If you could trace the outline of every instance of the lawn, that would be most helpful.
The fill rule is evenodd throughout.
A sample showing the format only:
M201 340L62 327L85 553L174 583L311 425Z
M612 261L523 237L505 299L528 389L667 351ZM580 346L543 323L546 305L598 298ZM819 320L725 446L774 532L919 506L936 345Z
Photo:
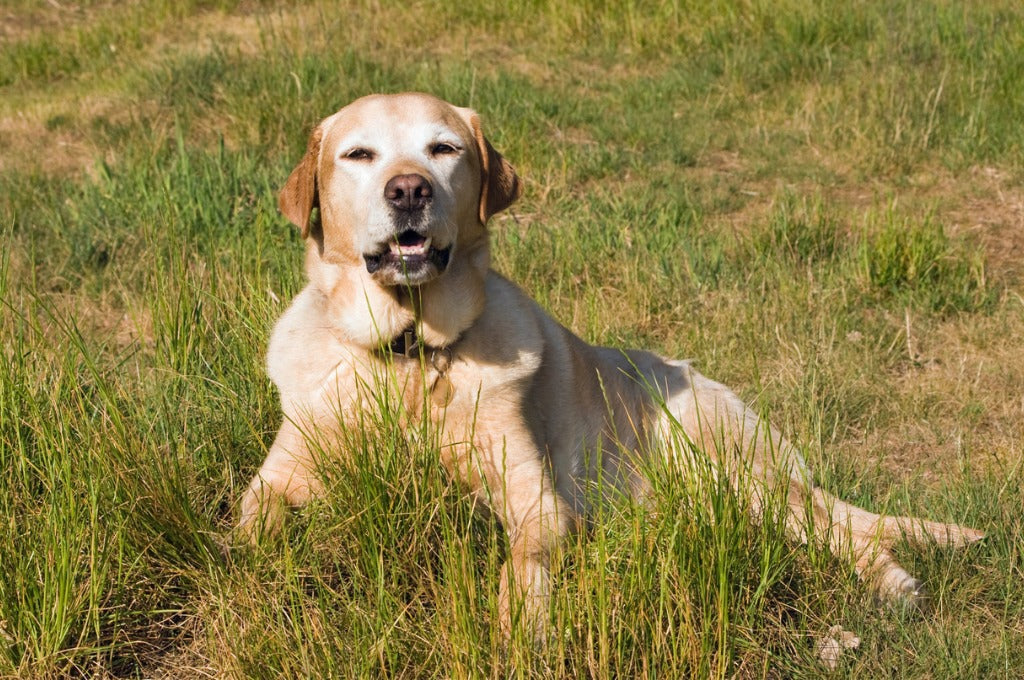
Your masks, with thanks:
M0 14L0 517L0 677L550 677L931 678L1020 677L1024 670L1024 124L1024 8L1012 0L971 3L931 0L595 2L332 3L9 0ZM490 223L495 265L584 340L695 359L700 371L730 385L799 444L825 488L870 510L965 524L987 532L987 541L964 552L899 550L900 559L934 595L924 615L881 606L840 558L786 541L777 522L751 523L743 499L723 488L662 478L656 503L614 505L566 546L555 574L552 638L544 648L503 640L495 625L498 573L506 547L500 526L477 513L439 464L429 432L407 439L387 412L355 437L350 458L326 470L329 492L291 518L284 533L249 549L226 548L238 498L266 453L282 416L262 363L271 326L303 283L301 238L276 210L276 195L318 120L361 94L419 89L479 111L490 139L525 179L523 199ZM831 671L817 659L817 644L835 624L862 639Z

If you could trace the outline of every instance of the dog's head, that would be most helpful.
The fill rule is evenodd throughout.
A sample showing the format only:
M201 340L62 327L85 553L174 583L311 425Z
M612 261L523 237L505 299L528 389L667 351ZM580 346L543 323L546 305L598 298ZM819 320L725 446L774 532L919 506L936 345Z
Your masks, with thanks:
M357 100L321 122L312 133L305 156L290 175L279 197L281 212L315 242L323 263L364 267L373 280L383 286L421 286L444 273L455 251L485 237L483 227L491 215L509 206L520 194L520 183L511 165L491 147L482 132L479 117L470 109L456 107L426 94L411 93L396 95L371 95ZM319 210L318 220L311 217L314 207Z

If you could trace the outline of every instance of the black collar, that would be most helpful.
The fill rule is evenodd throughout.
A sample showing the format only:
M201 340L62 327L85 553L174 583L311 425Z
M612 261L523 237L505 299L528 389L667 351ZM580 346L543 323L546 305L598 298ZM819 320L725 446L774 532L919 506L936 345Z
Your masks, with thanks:
M454 360L453 346L458 340L449 345L437 347L422 344L416 332L415 324L405 329L387 345L382 345L378 350L378 355L385 360L389 357L401 356L410 359L418 359L422 356L437 373L436 377L431 388L431 394L436 396L446 406L451 400L454 390L450 381L445 377ZM438 387L444 385L443 389L437 391Z
M448 345L442 346L431 346L422 343L417 333L415 323L406 328L389 343L380 347L378 351L383 355L398 356L413 359L419 359L421 349L424 356L428 359L432 366L442 374L446 372L453 359L453 350L458 338Z

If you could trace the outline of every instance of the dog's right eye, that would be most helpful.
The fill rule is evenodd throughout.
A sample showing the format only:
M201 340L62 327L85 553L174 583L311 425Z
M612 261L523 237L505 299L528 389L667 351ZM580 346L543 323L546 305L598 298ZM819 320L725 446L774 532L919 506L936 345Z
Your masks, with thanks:
M350 160L363 161L368 161L374 158L373 152L364 148L354 148L343 155L343 158Z

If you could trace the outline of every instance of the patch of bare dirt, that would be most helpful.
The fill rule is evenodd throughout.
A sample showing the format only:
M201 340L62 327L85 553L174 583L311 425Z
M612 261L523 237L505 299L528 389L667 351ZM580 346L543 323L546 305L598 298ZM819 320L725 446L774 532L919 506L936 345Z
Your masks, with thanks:
M221 672L209 659L205 657L197 644L193 644L169 650L165 654L153 658L147 666L144 675L153 680L193 680L223 677Z
M149 309L144 306L126 306L122 303L115 303L108 298L92 299L76 297L63 303L70 306L74 311L76 321L86 336L104 341L120 352L137 345L143 348L153 348L155 339L152 315Z
M110 164L117 156L113 149L100 147L87 131L88 123L96 117L107 116L120 107L114 99L101 97L80 97L69 101L62 98L52 102L43 102L0 117L0 171L20 169L36 171L51 175L78 175L90 172L100 158Z
M989 266L995 271L1009 273L1018 276L1024 272L1024 188L1013 182L1009 172L993 167L976 167L971 169L969 181L964 182L952 177L945 177L936 184L936 190L946 197L944 211L950 225L957 231L975 236L986 248Z
M869 461L878 464L894 479L918 478L927 484L939 484L950 479L960 468L1000 469L1020 457L1024 437L1024 366L1019 359L1024 350L1024 300L1016 312L1011 301L1009 313L989 318L953 319L929 328L912 330L917 361L899 376L880 376L891 384L894 410L906 414L904 418L868 435L855 445L861 450L850 455L867 456Z
M78 4L53 0L44 2L37 2L25 7L7 6L0 10L0 42L12 42L29 38L35 35L50 33L78 24L87 19L88 13L85 8Z
M93 127L97 121L113 124L126 123L141 114L153 112L153 103L134 100L125 93L115 91L101 76L86 75L76 80L50 84L8 100L16 103L0 106L0 170L28 170L55 176L91 174L99 160L113 164L117 159L117 150L104 143ZM225 44L247 56L259 53L262 25L258 17L210 12L189 17L169 31L161 31L141 55L131 55L134 62L154 60L177 50L185 50L192 54L204 54ZM5 30L20 36L17 26L23 23L30 25L34 12L21 11ZM58 26L70 8L62 6L52 19ZM47 16L52 12L38 10Z
M848 173L823 159L821 167L838 178L833 184L825 185L808 180L788 183L776 178L768 180L751 179L752 171L743 156L735 151L711 150L702 155L694 168L685 173L702 186L719 188L739 198L740 208L710 218L741 232L766 219L779 195L785 191L800 197L820 197L831 212L856 218L859 214L882 205L895 204L901 211L923 215L931 214L952 234L969 236L984 247L989 271L1006 276L1012 281L1024 279L1024 185L1009 169L978 165L959 175L943 169L924 168L908 178L906 187L892 181L858 182L848 178Z

